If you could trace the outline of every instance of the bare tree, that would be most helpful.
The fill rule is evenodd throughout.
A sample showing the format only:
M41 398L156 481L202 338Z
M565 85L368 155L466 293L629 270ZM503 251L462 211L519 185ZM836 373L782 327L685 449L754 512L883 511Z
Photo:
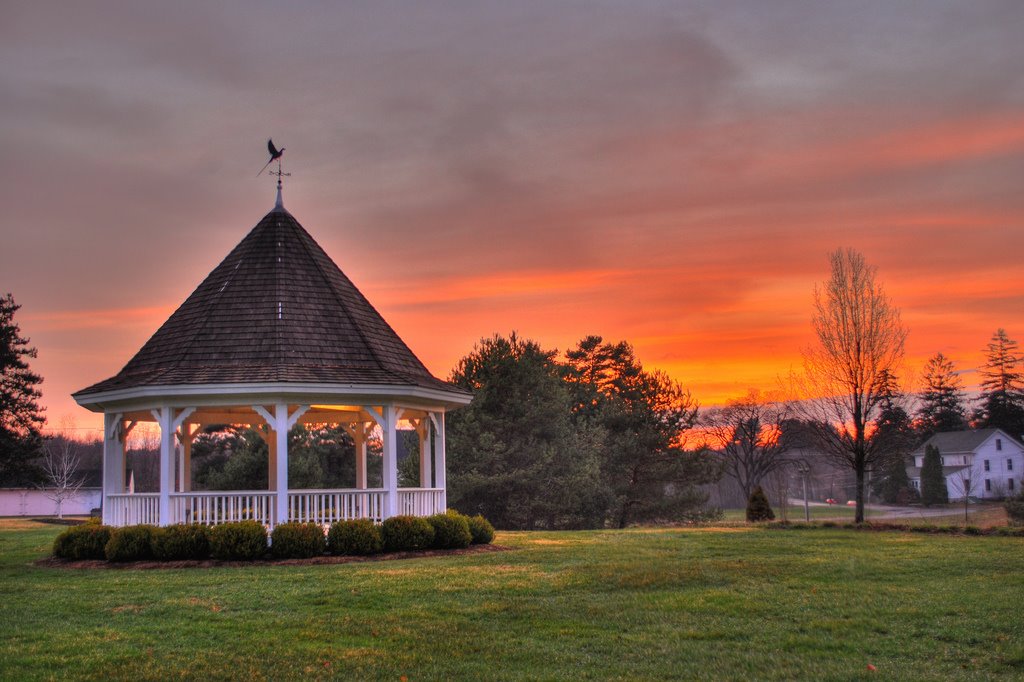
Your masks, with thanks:
M42 466L47 482L42 488L45 495L56 503L57 517L63 519L63 505L65 501L77 497L86 479L79 471L81 462L81 450L79 442L72 435L73 422L65 418L62 422L62 432L46 438L42 451Z
M748 500L755 485L759 485L767 475L788 463L787 452L789 446L785 424L792 416L792 409L789 403L752 390L742 398L731 401L724 407L708 411L702 418L701 426L709 439L708 447L720 453L723 461L725 472L735 479Z
M962 496L964 511L964 524L967 525L969 520L969 513L970 497L980 490L980 472L974 470L972 458L972 464L965 466L956 472L952 474L949 480L954 493Z
M875 279L876 268L867 265L862 254L852 249L840 249L830 255L832 277L814 290L814 311L812 323L818 344L804 352L805 375L803 408L808 412L809 423L815 426L820 446L829 455L852 469L856 478L856 522L864 521L864 495L866 474L887 454L884 444L872 440L870 430L903 353L907 332L900 319L900 313Z

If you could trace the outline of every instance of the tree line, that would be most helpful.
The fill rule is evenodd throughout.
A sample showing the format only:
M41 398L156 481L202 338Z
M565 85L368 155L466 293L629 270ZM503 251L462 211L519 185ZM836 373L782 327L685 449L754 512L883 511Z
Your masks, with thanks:
M783 396L753 392L720 408L699 412L697 402L684 386L661 371L644 368L629 343L588 335L563 354L515 334L482 339L454 368L448 380L475 393L472 404L449 414L447 427L449 504L468 514L481 513L504 529L612 527L700 517L705 499L699 487L728 473L748 495L768 476L800 463L794 452L817 451L851 472L856 481L857 520L862 520L868 475L876 494L890 502L910 494L905 456L933 433L966 428L1001 428L1017 439L1024 433L1024 390L1018 344L999 328L986 347L978 400L972 411L954 362L940 352L927 361L920 394L901 392L898 378L907 332L899 312L860 253L841 248L830 255L831 277L815 288L812 316L815 343L804 352L804 370L791 376ZM36 353L12 318L19 307L9 293L0 303L0 485L38 484L56 469L44 458L43 415L38 403L42 378L28 367ZM206 429L192 447L196 489L259 489L267 486L267 446L256 430L225 425ZM289 480L297 487L347 487L354 481L354 458L336 456L354 448L343 428L297 426L289 436ZM404 460L401 477L416 484L416 456ZM66 440L57 440L55 451L67 451ZM379 458L369 457L372 479ZM380 450L371 440L370 455Z

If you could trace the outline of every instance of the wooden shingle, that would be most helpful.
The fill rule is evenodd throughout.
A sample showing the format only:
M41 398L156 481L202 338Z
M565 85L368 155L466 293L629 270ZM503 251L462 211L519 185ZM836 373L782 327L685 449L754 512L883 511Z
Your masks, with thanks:
M294 382L414 386L451 391L460 390L434 377L369 302L290 213L279 206L265 216L167 320L117 375L77 392L74 397L133 387L196 384Z

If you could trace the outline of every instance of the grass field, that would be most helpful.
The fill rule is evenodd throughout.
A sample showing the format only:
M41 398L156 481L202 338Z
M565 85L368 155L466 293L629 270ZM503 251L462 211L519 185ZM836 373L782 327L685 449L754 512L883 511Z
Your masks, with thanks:
M499 534L496 541L513 549L505 552L342 565L148 570L78 570L35 567L60 529L29 522L0 521L0 680L67 678L152 680L183 679L492 679L888 679L929 680L1016 678L1024 677L1024 634L1021 597L1024 592L1024 540L1017 538L946 536L819 530L711 529Z

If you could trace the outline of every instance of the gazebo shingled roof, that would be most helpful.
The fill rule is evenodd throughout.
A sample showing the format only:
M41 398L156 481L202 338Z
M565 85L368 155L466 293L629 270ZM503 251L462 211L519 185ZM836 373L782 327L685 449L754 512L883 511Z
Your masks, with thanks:
M279 205L266 215L193 292L117 375L75 393L76 399L110 391L139 387L201 384L286 382L412 386L458 393L464 391L434 377L340 269L288 211Z

